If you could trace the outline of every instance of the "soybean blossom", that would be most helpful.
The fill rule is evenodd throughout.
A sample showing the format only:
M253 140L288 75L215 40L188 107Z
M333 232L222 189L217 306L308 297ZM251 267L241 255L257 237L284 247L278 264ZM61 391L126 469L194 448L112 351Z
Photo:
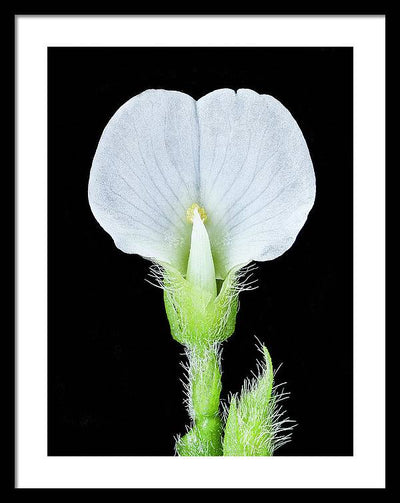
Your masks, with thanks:
M291 435L280 432L291 429L278 403L282 397L274 388L272 364L267 349L262 347L263 360L257 377L245 383L240 396L232 396L229 408L220 411L221 371L220 344L234 332L239 291L246 288L242 275L251 262L273 260L290 248L306 220L315 198L315 177L307 145L296 122L287 109L275 98L246 89L219 89L196 101L187 95L176 91L148 90L126 102L113 116L103 132L94 158L89 181L89 203L98 222L112 237L117 247L127 253L136 253L152 261L155 278L164 290L164 302L173 337L184 346L188 357L187 372L187 404L192 423L185 436L177 438L176 450L179 455L269 455Z

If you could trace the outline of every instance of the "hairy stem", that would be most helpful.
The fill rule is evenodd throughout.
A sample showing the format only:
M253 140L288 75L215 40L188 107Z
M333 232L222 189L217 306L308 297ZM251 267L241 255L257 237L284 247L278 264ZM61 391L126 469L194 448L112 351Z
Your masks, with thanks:
M182 456L217 456L222 455L222 445L221 440L222 426L219 414L219 403L221 388L220 349L219 344L197 346L193 348L187 348L188 364L187 370L188 378L187 390L188 394L188 411L192 421L192 426L188 433L178 440L176 447L177 453Z

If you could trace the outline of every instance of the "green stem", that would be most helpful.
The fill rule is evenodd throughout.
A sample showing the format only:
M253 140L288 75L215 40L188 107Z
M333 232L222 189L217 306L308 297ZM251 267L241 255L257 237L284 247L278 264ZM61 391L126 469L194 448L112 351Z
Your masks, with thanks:
M189 362L188 374L189 384L188 388L189 412L192 422L192 429L178 441L176 448L179 455L184 456L222 456L222 447L221 438L222 426L219 414L219 403L221 388L220 353L218 344L203 345L192 348L186 348Z

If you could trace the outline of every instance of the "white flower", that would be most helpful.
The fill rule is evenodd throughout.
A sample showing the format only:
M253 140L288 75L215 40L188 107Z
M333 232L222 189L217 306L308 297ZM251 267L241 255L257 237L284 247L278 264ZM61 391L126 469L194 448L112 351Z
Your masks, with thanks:
M288 110L275 98L246 89L220 89L208 94L197 101L178 91L148 90L126 102L113 116L104 130L94 158L89 181L89 200L91 208L100 225L111 235L119 249L127 253L136 253L157 262L169 264L185 276L192 277L214 296L215 278L225 279L232 269L253 261L266 261L280 256L292 245L305 222L315 198L315 178L311 158L301 130Z

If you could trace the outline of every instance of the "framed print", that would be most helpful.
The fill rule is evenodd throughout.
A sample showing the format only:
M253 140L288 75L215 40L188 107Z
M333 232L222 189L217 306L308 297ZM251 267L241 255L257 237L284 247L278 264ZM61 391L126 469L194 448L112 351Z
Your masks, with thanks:
M16 488L383 488L385 483L384 352L385 16L34 16L16 16L17 265L16 396Z

